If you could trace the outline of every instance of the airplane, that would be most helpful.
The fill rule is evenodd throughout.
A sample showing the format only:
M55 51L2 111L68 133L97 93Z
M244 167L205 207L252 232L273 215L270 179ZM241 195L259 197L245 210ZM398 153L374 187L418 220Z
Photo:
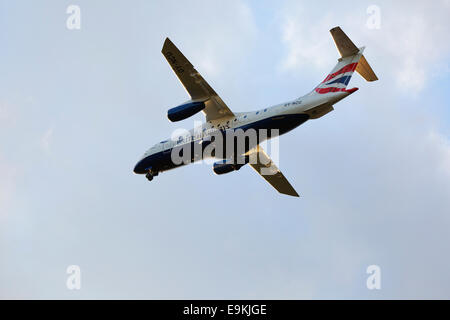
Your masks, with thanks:
M223 133L240 129L245 130L253 129L257 132L262 129L279 131L277 135L281 135L290 131L311 119L317 119L334 110L333 105L357 91L358 88L346 89L355 70L368 82L377 81L377 77L363 54L365 47L358 48L338 26L329 31L341 56L336 65L320 84L315 87L312 91L301 97L291 101L251 112L232 112L220 97L209 85L188 60L167 37L164 43L162 53L190 96L190 100L176 107L169 109L167 115L169 120L173 122L184 120L202 111L206 117L206 122L202 124L200 128L190 130L188 135L179 139L168 139L154 145L147 151L134 167L134 174L145 174L149 182L160 173L202 159L202 156L190 156L189 162L174 163L171 153L183 147L194 148L200 146L201 152L212 143L211 135L215 132ZM220 160L212 165L215 174L223 174L238 170L247 163L256 171L274 188L280 193L291 196L300 197L296 191L259 144L259 142L251 144L246 141L245 148L240 150L241 154L232 154L231 159L211 152L212 157ZM238 157L244 159L242 164L237 162ZM249 161L249 155L254 156L255 161ZM261 173L269 168L270 174ZM274 137L268 134L265 141ZM201 132L200 136L194 132Z

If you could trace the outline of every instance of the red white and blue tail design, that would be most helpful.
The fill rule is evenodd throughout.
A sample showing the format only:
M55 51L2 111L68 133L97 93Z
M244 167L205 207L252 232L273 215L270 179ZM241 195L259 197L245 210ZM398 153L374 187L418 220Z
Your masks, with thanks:
M345 92L352 93L358 89L354 88L349 90L346 89L352 76L355 71L359 73L362 77L368 81L376 81L378 79L363 55L364 47L358 49L341 29L339 26L330 30L337 48L341 55L341 57L337 64L322 82L313 90L312 94L318 94L322 95L339 92Z
M338 92L345 92L348 85L352 76L356 69L360 58L362 53L355 54L357 55L341 59L338 63L333 69L326 77L314 90L315 93L320 94L324 94Z

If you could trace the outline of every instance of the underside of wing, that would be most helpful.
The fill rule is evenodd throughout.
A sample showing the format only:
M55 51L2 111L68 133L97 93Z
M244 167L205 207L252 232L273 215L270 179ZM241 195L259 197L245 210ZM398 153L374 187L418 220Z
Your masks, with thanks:
M299 197L298 193L295 190L289 182L270 158L260 146L258 146L250 150L248 154L250 158L250 166L257 172L273 187L280 193L292 196Z
M206 116L207 121L230 117L234 117L233 113L216 93L203 78L188 60L167 37L161 50L173 70L191 97L192 100L204 101L206 106L203 110Z

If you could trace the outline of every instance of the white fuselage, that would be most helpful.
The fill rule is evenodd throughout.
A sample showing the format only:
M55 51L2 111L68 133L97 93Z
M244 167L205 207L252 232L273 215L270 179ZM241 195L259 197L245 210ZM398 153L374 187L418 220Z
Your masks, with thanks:
M204 123L199 127L191 129L181 140L176 137L172 137L166 140L156 144L146 151L141 159L156 153L169 150L180 144L190 143L192 139L197 140L207 137L215 130L222 130L239 128L244 126L249 127L254 123L277 116L301 114L307 114L310 119L316 119L333 110L332 105L349 95L349 92L337 92L332 95L328 95L325 97L318 95L308 94L294 100L255 111L247 112L236 112L235 117L222 119L218 121L209 121Z

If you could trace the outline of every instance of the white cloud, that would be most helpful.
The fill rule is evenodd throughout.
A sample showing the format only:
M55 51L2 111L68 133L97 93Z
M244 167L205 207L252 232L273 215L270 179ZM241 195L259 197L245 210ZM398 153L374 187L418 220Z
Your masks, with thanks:
M226 8L221 4L219 4L219 9L222 13L221 15L212 15L208 17L210 28L205 35L206 38L199 49L193 52L193 58L199 61L198 68L212 76L217 76L227 71L227 65L243 55L248 51L256 35L257 29L254 20L252 12L247 4L242 1L230 1L226 3ZM214 6L218 6L217 2ZM222 11L220 7L224 7ZM211 10L218 10L216 8Z
M309 207L305 212L311 213L310 226L313 230L304 243L315 245L311 251L305 248L303 253L319 266L334 266L327 279L322 279L327 270L310 270L299 272L298 282L303 282L302 278L316 279L315 287L323 289L315 298L347 297L345 291L350 283L355 284L354 275L359 270L363 275L368 264L380 264L385 275L383 290L378 297L391 298L449 298L450 278L445 273L450 265L450 260L441 254L449 250L448 232L450 221L448 214L450 206L450 141L435 124L437 115L426 111L430 97L421 93L436 82L435 76L449 71L443 67L450 52L450 46L446 40L449 29L447 1L430 5L425 2L380 2L382 21L380 30L370 30L365 27L365 11L348 11L345 7L333 8L333 15L324 15L323 11L312 11L297 3L289 3L282 13L281 32L286 54L281 64L285 72L316 74L332 67L331 62L338 55L328 30L339 24L357 45L367 45L366 56L381 80L373 84L364 84L365 89L346 102L336 106L336 113L302 128L304 134L310 136L302 142L303 154L301 165L293 175L303 176L304 185L310 180L305 197ZM377 297L365 291L362 277L360 290L354 288L346 292L353 297L366 298ZM334 128L336 118L341 119L343 128ZM338 292L331 291L339 285L346 288ZM436 98L435 103L447 103ZM321 30L321 34L316 36L316 30ZM320 142L320 147L311 144ZM330 66L323 66L323 60ZM342 280L346 274L351 277Z
M191 2L188 7L181 10L173 10L173 6L179 6L178 1L167 1L159 4L159 14L167 15L159 33L162 29L187 57L201 73L208 74L207 78L226 74L227 66L236 62L236 60L247 53L256 35L257 30L252 11L246 2L239 0L234 0L223 2L197 1Z
M424 66L418 64L417 60L414 57L408 56L403 59L401 63L401 67L396 71L396 78L397 84L400 88L407 89L412 89L416 91L420 91L424 88L426 79L426 71Z
M48 128L42 136L40 141L40 145L43 150L45 151L49 151L50 145L53 135L53 128Z
M282 69L286 71L294 69L294 70L302 68L310 69L309 65L313 64L313 68L322 69L329 66L330 58L329 50L330 44L327 32L331 23L331 13L321 18L316 22L312 24L310 20L306 18L307 16L301 7L297 6L293 10L289 12L283 20L282 29L282 40L287 48L287 56L281 65Z
M385 5L381 7L384 13L382 32L383 36L377 39L379 47L384 49L385 53L392 56L393 64L392 68L397 81L398 86L406 90L411 90L419 91L423 90L435 67L441 61L448 57L450 47L448 41L441 41L447 38L449 30L448 23L448 10L444 1L439 1L432 6L423 2L416 2L400 3Z
M448 1L440 1L430 6L425 2L381 2L379 6L381 10L381 29L368 29L365 24L367 16L365 11L347 10L346 7L336 8L333 13L324 15L321 11L317 12L307 11L301 3L290 3L283 12L283 18L281 28L283 42L286 46L287 54L282 64L285 70L304 69L305 65L313 63L316 69L322 69L323 63L331 61L326 57L334 55L330 51L332 40L327 31L335 26L340 25L357 46L368 45L368 56L377 56L379 60L370 60L369 62L380 61L375 66L383 65L384 79L387 74L392 77L398 87L406 92L419 92L424 89L428 80L441 61L449 56L450 42L442 40L447 38L449 30L448 23ZM357 41L363 40L364 44Z

